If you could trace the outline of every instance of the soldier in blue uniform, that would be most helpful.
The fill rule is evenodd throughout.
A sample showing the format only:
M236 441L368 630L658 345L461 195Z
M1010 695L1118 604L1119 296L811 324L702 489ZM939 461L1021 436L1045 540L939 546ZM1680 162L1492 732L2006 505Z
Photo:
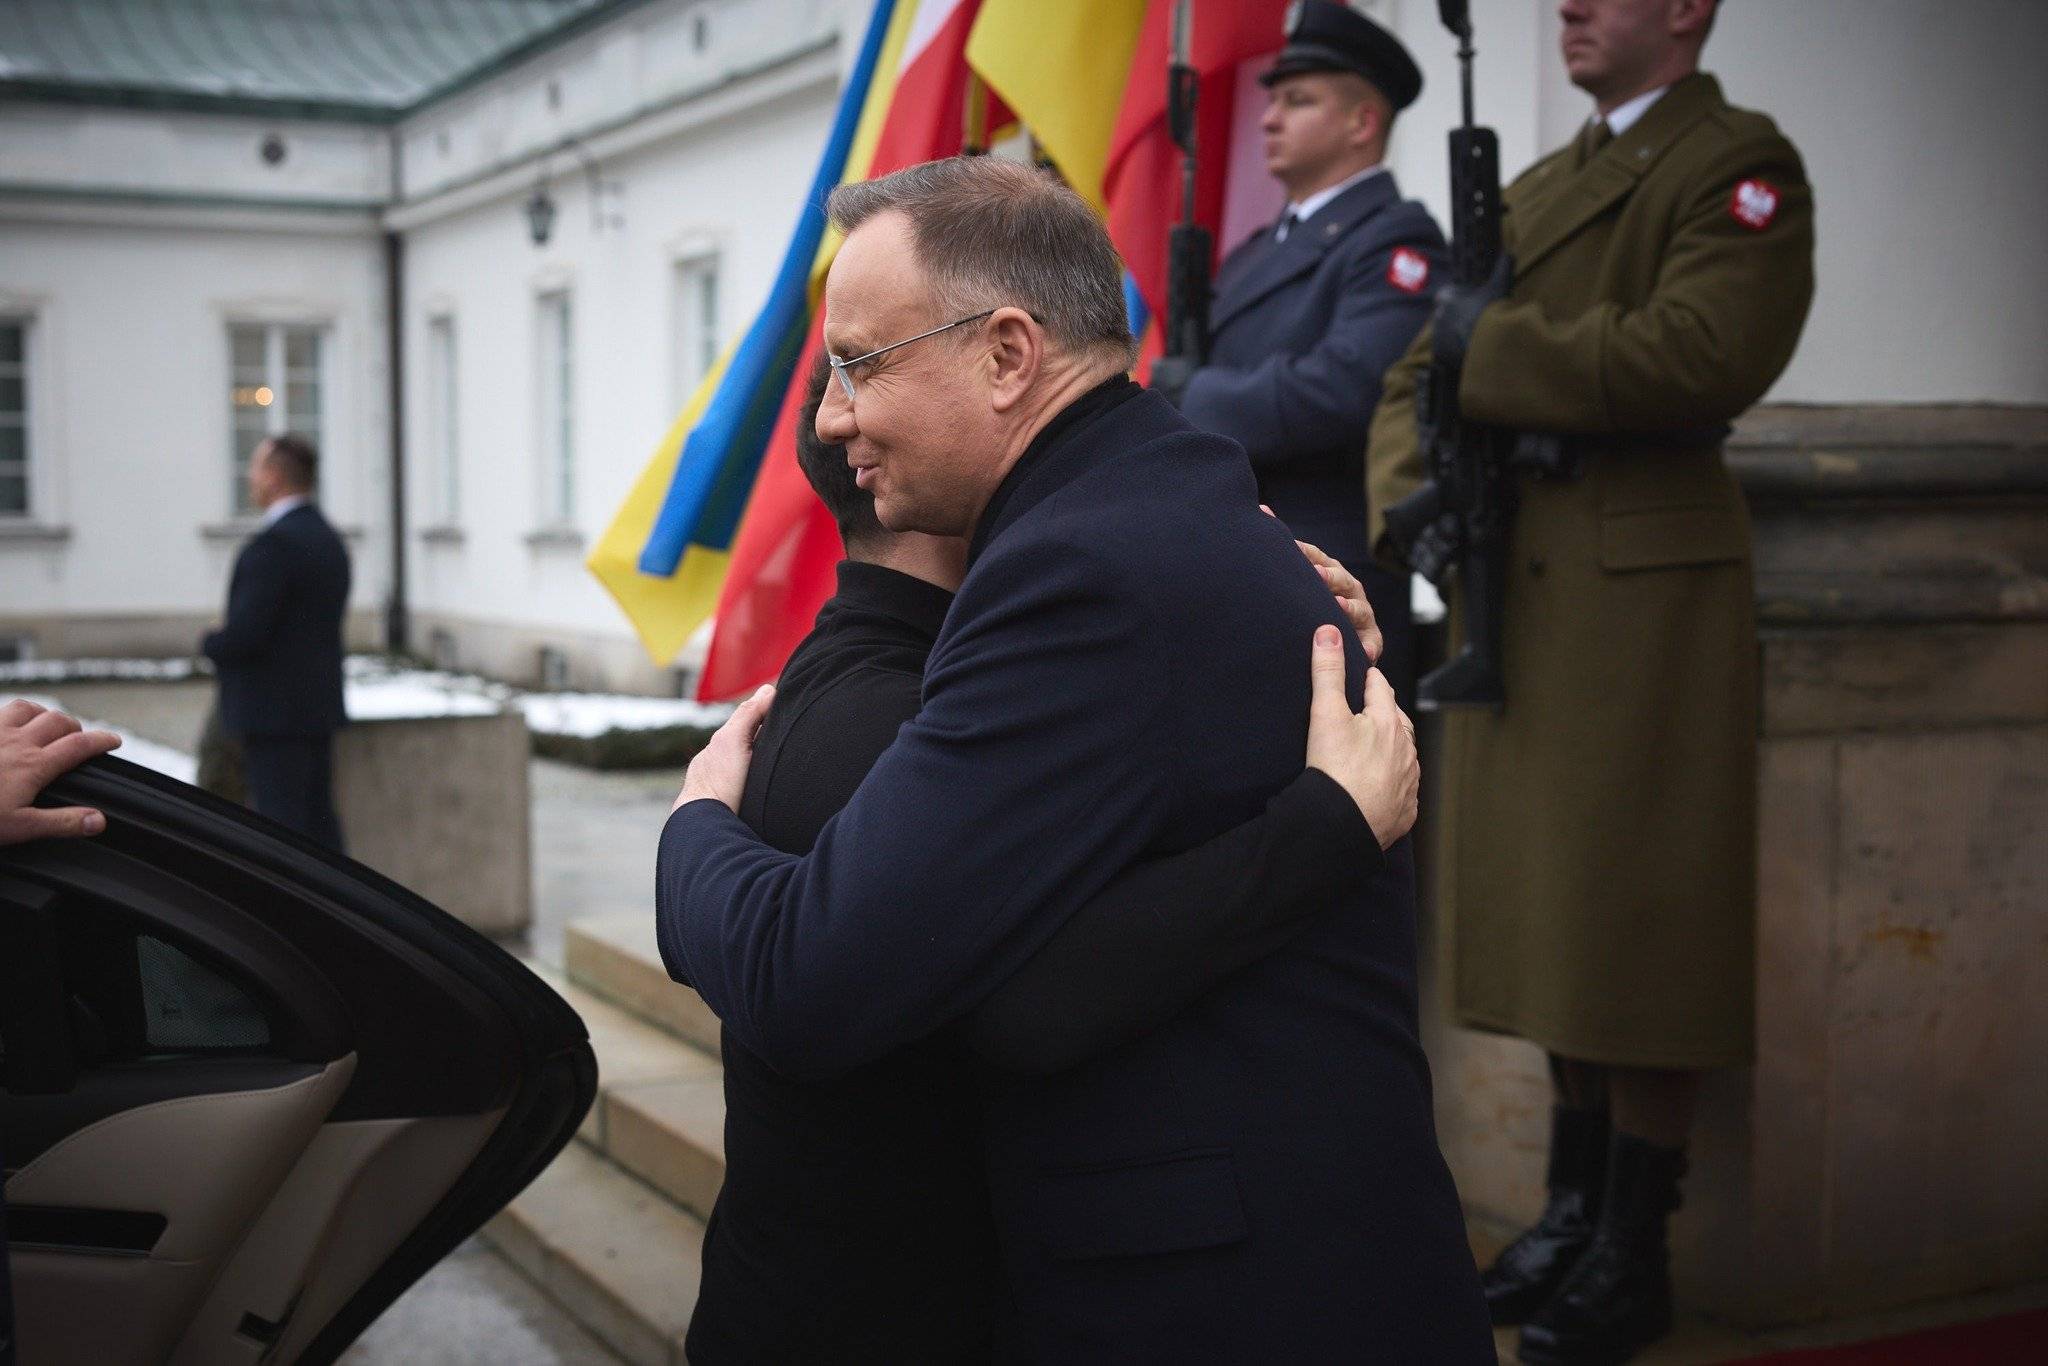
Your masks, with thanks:
M1368 552L1362 461L1384 371L1400 357L1430 314L1437 286L1446 273L1444 236L1421 203L1404 199L1382 161L1395 116L1421 92L1422 74L1399 40L1373 21L1329 0L1305 0L1290 9L1284 50L1263 80L1271 95L1262 126L1268 170L1284 185L1290 203L1279 223L1247 240L1223 262L1215 283L1211 356L1178 387L1163 375L1155 381L1196 425L1239 441L1253 462L1262 498L1299 537L1323 547L1362 580L1387 640L1381 666L1406 706L1411 702L1415 654L1406 580L1375 567Z

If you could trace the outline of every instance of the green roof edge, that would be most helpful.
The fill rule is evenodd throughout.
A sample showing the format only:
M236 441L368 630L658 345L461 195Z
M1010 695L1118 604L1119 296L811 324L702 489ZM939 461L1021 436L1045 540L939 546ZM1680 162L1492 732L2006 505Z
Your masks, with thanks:
M406 105L234 94L215 94L127 84L82 84L33 78L0 78L0 100L238 115L390 126L504 72L550 48L566 42L651 0L607 0L554 27L536 34Z

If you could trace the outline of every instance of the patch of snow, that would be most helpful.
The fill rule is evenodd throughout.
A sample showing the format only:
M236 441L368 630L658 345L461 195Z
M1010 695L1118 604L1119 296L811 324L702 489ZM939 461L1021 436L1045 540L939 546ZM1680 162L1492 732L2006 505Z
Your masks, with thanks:
M114 752L116 756L190 785L196 782L198 762L195 756L137 735L119 726L85 718L78 718L87 729L110 731L121 738L122 744ZM48 697L12 692L0 688L0 706L18 697L49 709L59 711L65 710L57 701Z
M590 739L614 730L641 730L681 726L715 728L731 714L734 705L624 694L576 693L530 693L474 675L400 667L377 655L349 655L344 662L345 709L349 718L362 721L495 714L516 706L533 732ZM0 665L0 684L88 681L180 681L209 676L212 670L205 660L178 658L46 660Z
M734 708L729 704L705 704L687 700L611 694L564 693L556 694L527 694L515 699L534 732L591 739L612 730L638 730L680 726L716 728L729 717Z
M499 701L475 693L442 687L426 680L402 675L392 675L381 678L358 678L345 681L345 713L353 721L499 714L505 708Z
M0 683L58 683L78 681L183 681L210 674L210 667L201 660L187 657L157 659L140 658L122 659L32 660L0 664Z
M374 656L351 656L346 662L348 713L352 718L371 719L371 713L357 709L358 691L371 686L394 690L393 696L416 698L422 707L444 697L461 711L376 713L404 715L471 714L513 706L523 713L530 729L539 733L590 739L612 730L639 730L681 726L716 728L732 713L732 704L705 704L687 700L623 694L573 693L529 693L478 676L439 671L397 668ZM457 703L452 700L466 697L492 704L472 711L473 703Z

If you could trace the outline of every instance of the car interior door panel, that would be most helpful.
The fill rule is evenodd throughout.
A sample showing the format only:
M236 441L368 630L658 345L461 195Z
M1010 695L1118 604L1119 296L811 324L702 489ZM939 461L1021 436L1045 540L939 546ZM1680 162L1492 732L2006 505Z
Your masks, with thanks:
M216 1281L171 1360L173 1366L203 1366L296 1360L314 1331L332 1318L344 1299L393 1251L475 1157L503 1119L503 1111L476 1116L344 1122L325 1125Z
M119 1257L30 1244L11 1228L21 1350L25 1360L156 1361L175 1343L222 1263L315 1135L355 1069L352 1055L300 1080L269 1090L194 1095L143 1105L103 1118L68 1136L12 1173L5 1190L10 1205L154 1212L167 1222L162 1234L142 1256ZM117 1302L147 1307L144 1313L108 1314L80 1293L105 1297L109 1279L122 1285Z
M330 1362L401 1291L518 1192L572 1135L594 1095L595 1066L581 1022L557 996L498 947L388 880L240 808L116 760L97 760L54 785L44 800L103 809L109 828L95 840L35 842L0 851L0 1137L21 1366L77 1362Z

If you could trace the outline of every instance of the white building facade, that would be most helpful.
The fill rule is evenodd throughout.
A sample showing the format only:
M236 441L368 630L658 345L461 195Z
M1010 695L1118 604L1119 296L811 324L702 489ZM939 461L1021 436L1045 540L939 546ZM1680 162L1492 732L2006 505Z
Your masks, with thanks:
M713 354L749 322L781 257L868 5L858 0L584 0L580 17L512 44L415 102L293 113L290 101L180 105L0 80L0 655L183 654L218 612L234 550L251 523L237 496L237 463L267 431L312 434L323 452L323 501L355 553L354 641L372 647L402 618L409 647L442 663L529 682L661 692L677 688L672 660L656 667L581 562ZM1734 101L1769 111L1803 151L1817 191L1820 289L1803 343L1774 402L2048 405L2048 259L2030 248L2048 217L2048 179L2029 172L2048 97L2022 65L2048 43L2048 7L2020 0L1931 8L1903 0L1726 0L1706 55ZM1498 129L1510 172L1572 135L1590 106L1562 77L1554 7L1518 0L1478 0L1479 115ZM1456 113L1457 70L1433 0L1360 0L1415 51L1429 83L1396 132L1393 169L1441 214L1446 194L1442 133ZM554 218L537 245L528 206L543 187Z
M256 441L283 429L309 434L322 451L321 500L353 551L352 645L384 645L402 613L408 646L447 664L526 681L662 692L678 687L672 671L652 665L582 560L699 377L764 296L812 173L845 70L844 26L864 23L867 6L830 0L582 0L589 23L565 23L395 116L373 108L294 118L278 99L142 108L90 89L22 94L0 81L0 657L186 654L219 611L234 553L254 525L239 478ZM542 190L556 209L545 242L536 242L527 205ZM358 0L357 18L375 21L380 0Z
M413 647L445 664L540 683L673 692L677 678L653 666L583 560L717 352L752 319L776 270L817 161L842 78L841 7L812 0L648 5L409 119L398 131L398 195L385 220L404 240L407 488ZM556 212L545 245L536 245L526 210L543 178Z
M334 123L245 125L235 118L0 102L0 353L14 357L12 382L0 386L10 470L0 516L0 641L41 654L192 653L201 627L216 617L232 557L250 521L237 474L254 440L290 421L321 443L325 504L356 552L359 603L377 603L385 586L377 571L388 408L384 243L377 219L390 182L382 136ZM273 135L292 150L280 166L264 166L258 146Z

